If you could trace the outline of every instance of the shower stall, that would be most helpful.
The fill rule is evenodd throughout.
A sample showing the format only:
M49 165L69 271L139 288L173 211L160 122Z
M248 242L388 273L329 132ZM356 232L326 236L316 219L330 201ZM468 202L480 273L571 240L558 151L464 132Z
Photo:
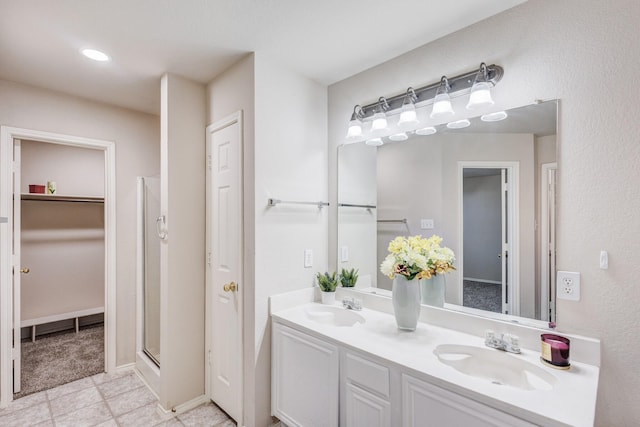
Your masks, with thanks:
M161 356L160 351L160 248L162 236L158 229L162 217L160 213L160 177L138 177L137 182L138 210L137 255L138 306L137 347L136 366L157 394L159 388Z

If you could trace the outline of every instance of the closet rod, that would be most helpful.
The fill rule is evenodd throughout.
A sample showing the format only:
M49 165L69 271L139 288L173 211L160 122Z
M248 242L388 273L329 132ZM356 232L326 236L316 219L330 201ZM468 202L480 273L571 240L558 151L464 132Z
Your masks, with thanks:
M343 203L339 203L338 206L341 207L356 207L370 209L375 209L376 207L375 205L371 205L355 204Z
M269 198L268 201L268 206L273 207L271 206L275 206L279 204L285 204L308 205L313 205L319 207L317 208L321 208L324 206L329 206L329 203L327 202L320 201L316 202L296 201L289 201L271 198Z

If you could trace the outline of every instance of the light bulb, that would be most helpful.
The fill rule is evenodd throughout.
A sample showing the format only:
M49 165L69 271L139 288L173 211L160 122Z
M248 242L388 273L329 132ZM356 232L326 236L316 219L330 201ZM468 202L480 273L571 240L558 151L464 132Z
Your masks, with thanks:
M358 120L352 120L349 122L349 126L346 138L349 139L355 139L361 136L362 134L362 126L360 121Z
M386 116L384 112L379 112L374 114L372 123L371 127L371 131L373 134L381 136L387 129L387 121Z
M437 94L434 100L433 108L430 117L435 118L453 115L454 113L451 102L450 97L448 93Z
M466 107L468 109L475 109L493 105L494 103L491 96L490 87L488 83L484 82L476 82L473 86L470 94L469 101Z

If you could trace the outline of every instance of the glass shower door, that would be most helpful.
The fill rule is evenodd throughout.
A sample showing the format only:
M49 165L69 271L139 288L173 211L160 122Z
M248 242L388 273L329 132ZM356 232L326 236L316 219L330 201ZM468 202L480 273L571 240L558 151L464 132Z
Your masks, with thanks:
M144 236L143 243L144 264L143 285L143 351L156 365L160 366L160 241L156 228L156 220L160 214L160 179L156 177L143 177L143 184Z

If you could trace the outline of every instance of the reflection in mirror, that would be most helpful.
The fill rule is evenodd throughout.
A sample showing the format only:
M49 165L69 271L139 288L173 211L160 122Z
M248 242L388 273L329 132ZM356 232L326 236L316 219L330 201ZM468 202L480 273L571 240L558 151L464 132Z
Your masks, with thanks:
M358 268L361 276L356 288L383 293L391 288L391 280L379 273L379 266L386 255L388 243L398 235L439 235L456 254L455 271L446 275L446 300L448 308L500 313L547 321L555 320L555 194L557 101L549 101L506 111L507 119L487 123L479 118L470 119L471 126L463 129L447 129L445 125L437 126L437 133L428 136L412 135L404 142L384 141L384 145L375 148L361 143L340 145L338 153L338 268Z

